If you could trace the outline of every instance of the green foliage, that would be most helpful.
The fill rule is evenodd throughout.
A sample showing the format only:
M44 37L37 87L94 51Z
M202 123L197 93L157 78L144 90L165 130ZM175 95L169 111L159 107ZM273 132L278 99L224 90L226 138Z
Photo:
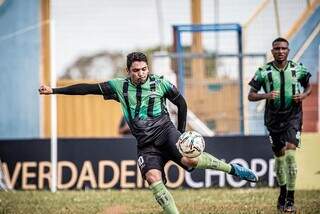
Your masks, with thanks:
M62 191L55 193L51 193L47 191L30 191L0 192L0 214L7 214L11 213L20 214L31 213L36 214L71 213L88 214L95 213L99 214L108 213L116 214L123 213L161 213L160 207L153 198L151 191L147 190L124 190L120 191L114 190L107 190L103 191ZM238 189L212 188L210 189L189 190L185 189L170 190L181 213L191 214L208 213L277 213L275 208L278 190L269 188L247 189ZM296 203L299 213L314 213L320 209L320 190L300 190L296 192Z

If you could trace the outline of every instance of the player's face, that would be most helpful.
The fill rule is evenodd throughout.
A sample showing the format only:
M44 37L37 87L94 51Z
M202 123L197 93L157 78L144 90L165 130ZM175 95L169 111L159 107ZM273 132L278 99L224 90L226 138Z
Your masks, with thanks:
M143 84L147 80L149 72L148 65L143 61L134 61L131 66L129 70L128 71L129 76L132 82L136 85Z
M275 60L275 61L279 62L283 62L287 60L288 55L289 51L288 44L285 42L275 42L271 51L273 56Z

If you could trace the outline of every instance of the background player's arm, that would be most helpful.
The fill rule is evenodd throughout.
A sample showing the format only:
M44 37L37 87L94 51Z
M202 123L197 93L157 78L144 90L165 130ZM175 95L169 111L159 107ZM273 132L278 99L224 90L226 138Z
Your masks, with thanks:
M305 66L304 67L302 63L300 63L298 69L298 80L303 87L304 89L303 93L296 94L293 96L293 100L297 103L301 102L311 94L312 89L309 81L311 76L311 75L307 70Z
M304 99L310 95L312 90L311 91L311 87L310 83L307 83L307 86L305 88L303 93L294 95L293 98L294 101L298 103L298 102L302 102L303 100Z
M41 85L39 89L39 93L44 95L57 94L76 95L82 95L93 94L100 95L104 94L100 85L101 84L91 84L81 83L83 84L79 84L71 85L66 87L56 88L51 88L50 86L42 85Z
M270 100L274 100L278 95L279 97L279 92L277 91L273 91L266 93L258 93L258 92L264 84L263 78L261 73L263 69L261 68L259 68L256 72L254 77L253 77L249 83L250 87L251 86L248 96L248 100L251 101L259 101L265 99Z
M277 91L272 91L268 93L258 93L258 92L255 88L251 87L251 88L248 95L248 100L251 101L259 101L265 99L272 100L276 98L279 94L279 92Z

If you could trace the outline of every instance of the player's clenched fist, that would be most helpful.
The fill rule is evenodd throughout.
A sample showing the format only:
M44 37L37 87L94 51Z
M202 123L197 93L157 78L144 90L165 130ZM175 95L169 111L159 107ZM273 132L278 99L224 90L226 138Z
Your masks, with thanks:
M267 99L272 100L274 100L278 95L279 97L279 92L277 91L273 91L267 94Z
M41 85L38 90L40 94L46 94L44 95L52 94L53 91L51 87L45 85Z
M304 93L300 93L302 94L297 94L293 96L293 100L297 103L302 102L308 95Z

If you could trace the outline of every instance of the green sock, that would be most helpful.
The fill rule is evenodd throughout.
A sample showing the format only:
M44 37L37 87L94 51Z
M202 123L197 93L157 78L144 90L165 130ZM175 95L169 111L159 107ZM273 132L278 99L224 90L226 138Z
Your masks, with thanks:
M295 150L286 150L285 158L287 166L287 187L288 191L293 191L295 188L295 183L297 175L297 166L295 156Z
M279 186L282 186L286 184L286 168L286 163L285 156L276 157L275 155L275 170L277 178L277 179Z
M196 165L196 168L203 169L213 169L221 171L228 173L230 173L231 169L232 168L230 164L226 163L223 161L216 158L208 153L204 152L199 156L197 167Z
M178 214L179 212L175 204L174 200L172 196L165 186L161 180L150 185L150 187L156 200L162 208L163 209L165 214Z

